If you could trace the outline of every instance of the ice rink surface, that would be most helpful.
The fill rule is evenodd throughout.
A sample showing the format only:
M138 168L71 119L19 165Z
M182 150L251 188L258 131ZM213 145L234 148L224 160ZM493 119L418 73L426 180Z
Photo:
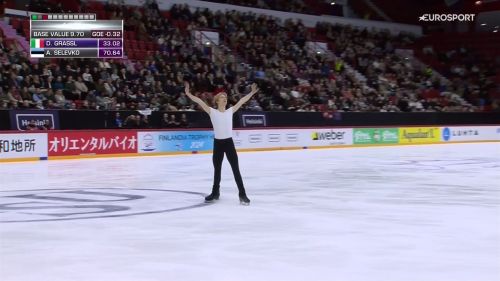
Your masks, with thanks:
M456 144L239 153L240 166L251 206L239 206L235 184L228 162L224 161L220 200L214 204L203 204L203 196L210 192L213 172L210 154L176 156L66 160L0 164L0 280L5 281L247 281L333 281L500 281L500 143Z

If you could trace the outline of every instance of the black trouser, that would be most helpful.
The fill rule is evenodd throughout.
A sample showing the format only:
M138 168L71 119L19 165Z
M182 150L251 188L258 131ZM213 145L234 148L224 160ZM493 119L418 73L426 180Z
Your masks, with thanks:
M214 191L219 191L220 184L221 178L221 172L222 164L224 157L224 153L225 153L231 166L240 194L245 193L245 191L241 175L239 169L238 158L232 137L226 139L214 139L213 159L214 171L214 180L213 187Z

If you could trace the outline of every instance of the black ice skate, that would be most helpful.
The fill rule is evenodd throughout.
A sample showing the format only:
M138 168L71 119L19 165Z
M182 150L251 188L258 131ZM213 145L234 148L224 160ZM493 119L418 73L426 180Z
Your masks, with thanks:
M207 203L211 203L215 201L215 200L219 200L220 195L219 192L212 192L211 194L205 197L205 202Z
M244 205L248 205L250 204L250 200L249 199L246 195L247 194L241 194L239 195L240 203L240 204Z

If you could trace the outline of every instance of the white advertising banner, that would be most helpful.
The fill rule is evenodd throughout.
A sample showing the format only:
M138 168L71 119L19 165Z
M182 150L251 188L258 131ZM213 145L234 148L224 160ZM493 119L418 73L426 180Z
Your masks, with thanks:
M276 129L254 130L233 130L233 138L236 148L250 149L251 148L270 148L305 147L331 146L352 145L352 129L339 129L332 128L328 129Z
M472 141L500 141L500 126L452 126L448 127L441 127L441 137L443 142L449 142Z
M353 143L352 129L328 128L330 129L312 129L308 130L310 133L310 137L308 140L308 146L331 146L348 145L352 145Z
M43 158L47 158L48 154L47 133L21 133L19 134L0 134L0 159L30 158L35 157Z
M303 132L299 130L233 130L233 140L237 149L240 148L246 149L255 148L268 148L291 147L296 147L303 146L303 140L305 136Z

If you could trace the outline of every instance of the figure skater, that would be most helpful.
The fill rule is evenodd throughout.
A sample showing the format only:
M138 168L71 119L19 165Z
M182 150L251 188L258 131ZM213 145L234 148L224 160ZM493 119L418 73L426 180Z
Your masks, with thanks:
M245 103L251 99L254 94L258 92L257 86L254 82L251 86L251 92L242 98L232 107L226 109L227 101L227 95L224 91L214 96L214 101L217 106L217 110L209 106L204 101L190 93L189 83L185 81L185 93L190 99L199 105L205 112L209 114L214 131L213 163L214 167L214 180L211 194L205 197L205 202L212 202L219 199L220 193L221 170L225 152L231 166L233 173L239 192L240 203L244 205L249 205L250 201L246 194L242 178L240 173L237 154L232 137L233 121L233 114Z

